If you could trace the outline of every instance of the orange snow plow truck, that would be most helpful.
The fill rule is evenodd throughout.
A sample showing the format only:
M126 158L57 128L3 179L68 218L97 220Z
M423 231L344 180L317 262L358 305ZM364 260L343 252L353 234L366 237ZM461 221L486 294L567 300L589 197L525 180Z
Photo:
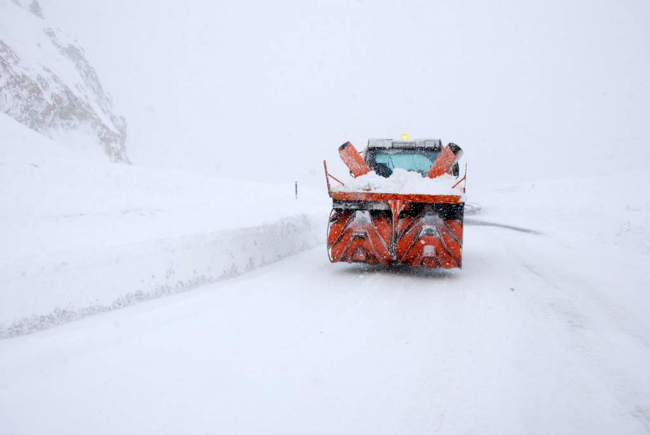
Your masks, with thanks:
M359 153L351 143L347 142L339 147L339 154L354 179L345 184L329 173L324 160L328 192L334 203L328 223L327 244L328 254L331 262L363 263L449 269L462 267L462 256L464 201L466 174L461 178L458 161L463 152L456 144L450 143L443 147L439 139L409 140L405 134L401 140L383 139L371 139L363 153Z

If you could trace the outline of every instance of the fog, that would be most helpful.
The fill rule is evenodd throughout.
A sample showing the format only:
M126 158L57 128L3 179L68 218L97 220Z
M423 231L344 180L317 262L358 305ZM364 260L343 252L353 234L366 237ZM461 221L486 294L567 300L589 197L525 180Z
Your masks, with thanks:
M613 173L645 167L648 157L650 98L650 4L645 1L458 1L358 1L218 2L155 0L122 1L42 0L46 18L77 38L128 123L127 149L134 164L203 173L214 176L324 185L321 160L327 158L334 173L347 173L337 156L336 147L349 139L361 150L369 137L395 137L404 132L414 137L437 137L464 147L471 185Z

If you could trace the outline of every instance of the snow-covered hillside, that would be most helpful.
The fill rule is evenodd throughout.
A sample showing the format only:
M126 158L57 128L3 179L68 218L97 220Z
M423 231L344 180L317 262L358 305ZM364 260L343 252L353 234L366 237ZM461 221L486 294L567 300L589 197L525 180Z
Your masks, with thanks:
M324 237L323 224L328 212L325 191L316 192L301 188L299 201L294 199L294 184L278 185L237 182L86 160L0 113L0 211L0 337L28 332L164 294L187 290L201 284L244 272L313 246Z
M72 39L60 30L54 28L44 19L38 1L0 0L0 113L5 113L30 128L66 145L85 155L96 157L105 154L114 162L129 162L126 147L126 120L114 112L110 96L104 89L95 70L88 61L82 48Z

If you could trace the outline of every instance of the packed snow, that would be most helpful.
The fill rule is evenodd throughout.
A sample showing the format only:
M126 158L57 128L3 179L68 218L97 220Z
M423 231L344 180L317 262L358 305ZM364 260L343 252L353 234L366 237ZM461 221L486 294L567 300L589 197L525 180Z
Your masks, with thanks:
M96 432L133 434L193 432L300 434L362 433L601 434L646 434L650 425L650 317L649 276L642 272L650 260L650 199L619 189L622 184L648 185L650 174L645 173L484 187L473 190L472 199L482 204L482 211L466 218L463 270L434 272L330 263L322 246L236 278L57 327L36 334L0 341L0 427L8 434L59 432L78 434Z
M342 184L332 182L331 190L335 192L350 192L361 191L383 193L416 194L445 195L454 195L463 196L464 181L449 174L443 174L443 175L432 179L421 175L420 173L399 168L395 168L389 177L383 177L378 175L373 171L355 178Z

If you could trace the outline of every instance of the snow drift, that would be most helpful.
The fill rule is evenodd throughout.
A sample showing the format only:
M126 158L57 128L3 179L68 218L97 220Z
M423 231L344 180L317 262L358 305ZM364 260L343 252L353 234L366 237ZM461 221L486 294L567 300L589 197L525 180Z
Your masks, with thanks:
M98 312L109 310L161 295L188 290L200 284L239 274L311 247L323 239L326 214L312 198L326 193L301 189L299 202L295 200L293 185L268 185L198 177L189 174L158 171L86 160L0 113L0 203L10 205L0 210L0 337L18 335Z

